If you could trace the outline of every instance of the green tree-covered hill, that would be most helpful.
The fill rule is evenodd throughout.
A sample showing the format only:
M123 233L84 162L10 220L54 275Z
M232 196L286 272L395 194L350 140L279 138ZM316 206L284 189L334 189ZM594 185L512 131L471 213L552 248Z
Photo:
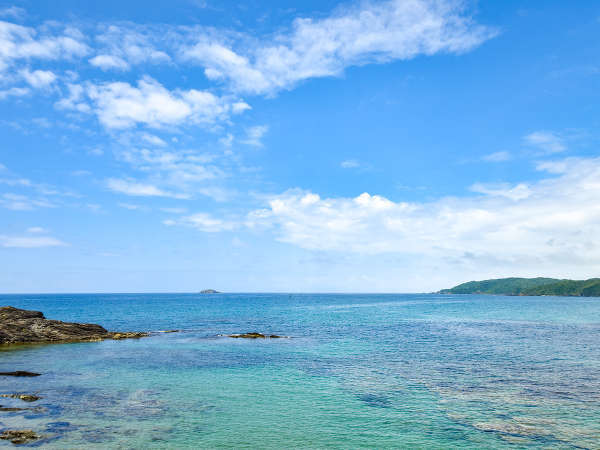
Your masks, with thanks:
M600 296L600 278L596 278L585 280L576 280L545 278L511 278L495 279L479 281L472 281L458 285L450 289L441 290L439 293L446 294L484 294L507 295L528 295L535 296L544 295L567 296Z

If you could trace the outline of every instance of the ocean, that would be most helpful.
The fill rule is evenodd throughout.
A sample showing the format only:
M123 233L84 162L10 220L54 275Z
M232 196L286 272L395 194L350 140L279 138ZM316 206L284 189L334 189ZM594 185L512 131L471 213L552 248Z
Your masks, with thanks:
M0 371L24 370L43 373L37 378L0 377L0 393L36 393L43 398L35 403L0 397L2 407L30 408L22 411L0 411L0 429L33 429L44 438L30 445L46 448L549 448L600 448L600 299L583 298L413 294L385 295L343 294L64 294L58 295L0 295L0 304L43 311L47 318L100 324L109 330L138 331L182 330L177 333L160 333L138 340L0 347ZM253 331L290 337L283 339L233 339L222 335Z

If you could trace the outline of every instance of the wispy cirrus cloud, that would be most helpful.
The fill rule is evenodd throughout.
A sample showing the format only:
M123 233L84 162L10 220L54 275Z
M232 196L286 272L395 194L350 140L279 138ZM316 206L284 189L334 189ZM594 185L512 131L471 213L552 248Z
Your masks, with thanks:
M0 207L17 211L31 211L40 208L52 208L56 207L63 202L65 198L76 198L80 195L73 191L67 190L45 183L35 182L28 178L22 177L2 165L0 168L0 186L7 186L11 192L6 192L0 193Z
M7 18L17 19L21 19L25 17L26 15L26 10L22 8L15 6L9 6L11 7L7 7L0 9L0 17Z
M200 36L195 44L182 51L182 58L196 62L205 67L205 75L211 80L228 82L234 91L255 94L273 94L283 89L289 89L305 79L340 75L348 67L368 64L410 59L418 55L432 55L436 53L461 53L471 50L497 34L497 30L475 23L464 11L464 3L458 1L408 0L392 0L381 2L367 2L339 9L324 19L296 18L289 31L279 33L271 39L256 43L232 42L230 38L207 35Z
M57 206L56 204L44 198L36 197L9 192L7 193L0 194L0 207L16 211L31 211L40 208L52 208Z
M529 134L524 137L524 142L530 146L534 147L546 154L550 154L562 152L567 149L564 139L556 133L549 131L536 131Z
M163 30L158 30L154 27L143 26L130 23L122 24L100 24L100 29L95 39L98 45L97 55L89 60L90 64L105 70L129 70L133 65L146 64L166 64L171 62L171 58L165 50L158 49L165 46L165 35L175 32L171 26L168 33Z
M8 89L0 90L0 100L2 100L13 97L22 97L30 94L32 90L26 87L12 87Z
M244 144L256 147L262 147L263 145L262 140L264 136L265 136L269 129L268 125L259 125L257 126L253 126L246 129L246 136L239 141Z
M357 160L353 159L349 159L341 162L340 165L342 168L347 169L359 168L360 167L360 163Z
M510 152L504 151L497 151L499 152L494 152L483 156L482 158L484 161L491 162L504 162L508 161L512 159L512 156Z
M106 186L109 190L131 196L146 197L168 197L181 199L185 199L189 198L189 195L182 193L173 192L162 189L152 184L141 182L131 179L126 179L110 178L106 180Z
M67 246L68 244L56 238L48 236L16 236L0 235L0 246L7 248L35 248L52 247Z
M180 225L191 227L204 232L208 232L212 233L216 232L231 231L241 226L237 223L215 217L207 213L197 213L192 215L182 217L176 220L170 219L163 221L164 224L169 226Z
M134 170L136 179L130 177L126 179L110 179L107 184L110 190L131 195L158 196L186 199L201 195L210 197L218 201L222 201L228 197L228 193L221 186L222 182L230 175L221 167L227 161L219 160L220 156L193 150L169 148L134 148L128 145L129 139L122 141L123 147L115 151L116 158Z

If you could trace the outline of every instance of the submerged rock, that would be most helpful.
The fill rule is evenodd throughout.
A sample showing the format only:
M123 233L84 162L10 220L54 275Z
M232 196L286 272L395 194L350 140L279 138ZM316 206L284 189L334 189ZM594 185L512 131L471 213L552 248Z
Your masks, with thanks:
M117 332L113 333L109 333L109 337L115 340L127 339L132 338L139 338L148 336L148 333L142 332Z
M32 430L4 430L0 435L0 439L8 440L14 444L23 444L31 442L42 438Z
M260 333L254 332L249 332L251 333L235 334L228 335L228 337L235 338L257 339L274 338L272 339L279 338L284 338L284 336L274 335L275 334L269 335L265 335Z
M24 377L36 377L41 375L42 374L32 372L24 371L15 371L11 372L0 372L0 376L5 376Z
M472 425L479 430L489 432L496 432L514 435L527 436L532 436L545 435L544 430L537 427L527 425L514 422L479 422Z
M23 411L29 408L10 407L5 407L1 405L0 406L0 411L5 412L10 412Z
M26 394L0 394L0 397L7 398L12 398L19 399L26 402L34 402L42 398L36 395Z
M7 306L0 308L0 344L35 343L86 341L98 341L106 339L115 339L138 338L148 336L148 333L138 332L109 332L101 326L96 324L90 324L72 323L46 319L42 312L23 310ZM17 376L32 376L30 375L13 375Z

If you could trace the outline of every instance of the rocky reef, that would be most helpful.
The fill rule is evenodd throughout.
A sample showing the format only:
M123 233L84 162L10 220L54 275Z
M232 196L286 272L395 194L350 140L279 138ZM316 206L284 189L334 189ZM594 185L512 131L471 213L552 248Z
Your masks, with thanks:
M31 430L4 430L0 435L0 439L4 440L8 440L14 444L24 444L35 441L41 437Z
M141 338L149 335L149 333L141 332L111 332L96 324L90 324L72 323L46 319L42 312L19 309L10 306L0 307L0 344L47 343L72 342L79 341L98 341L108 339L114 339ZM2 375L9 375L8 372ZM14 376L20 375L10 374Z
M4 376L23 377L36 377L41 375L41 374L33 372L23 371L18 370L20 371L4 372L0 372L0 376Z
M257 339L261 339L272 338L272 339L279 338L284 338L284 336L274 335L275 334L267 335L255 332L249 332L251 333L235 334L228 335L228 337L233 338Z
M31 394L0 394L0 397L7 398L19 399L26 402L34 402L42 398L38 396Z

